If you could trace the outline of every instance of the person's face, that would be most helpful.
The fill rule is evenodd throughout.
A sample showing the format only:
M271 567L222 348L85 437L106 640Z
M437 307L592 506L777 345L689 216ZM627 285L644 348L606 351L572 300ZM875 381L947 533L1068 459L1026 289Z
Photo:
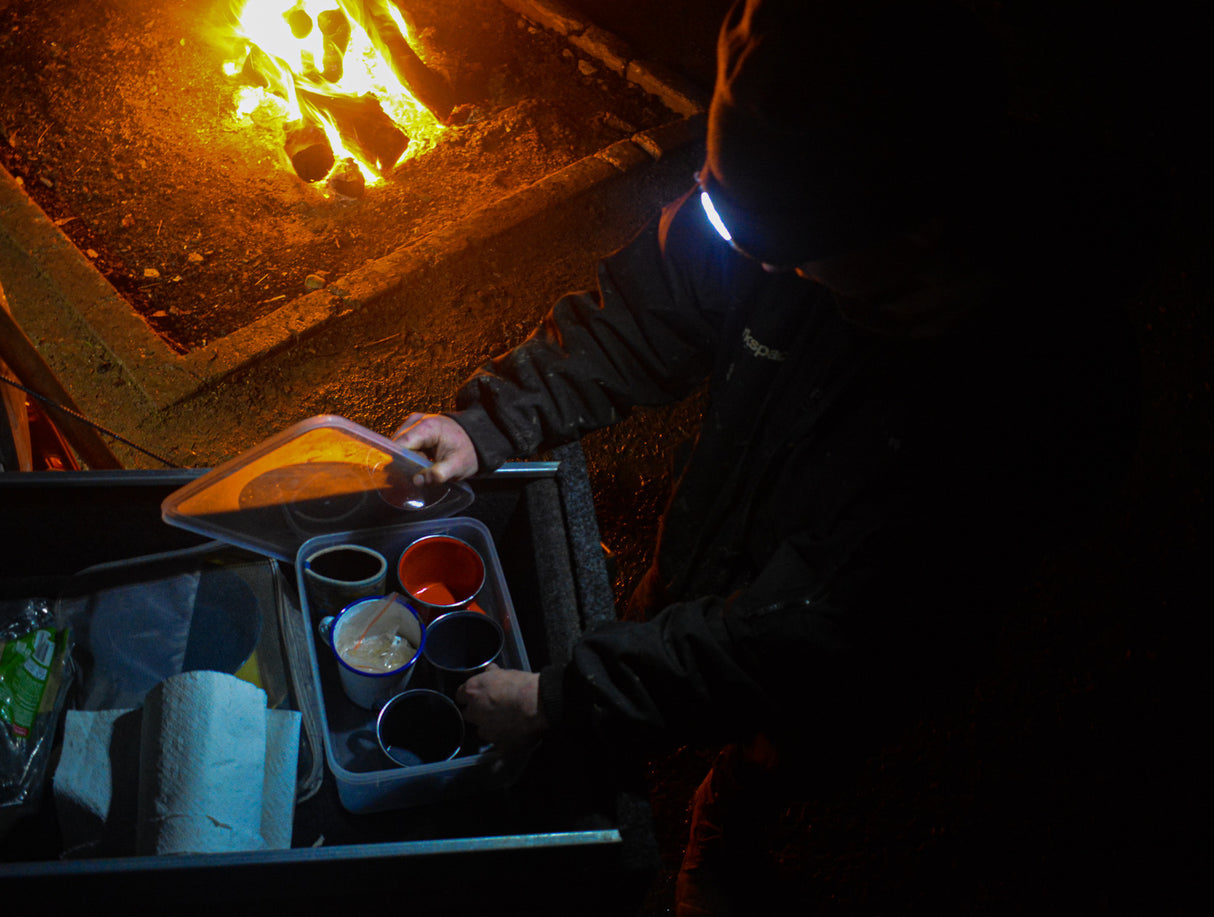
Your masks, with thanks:
M867 304L876 305L898 297L915 288L919 283L923 265L934 249L939 233L935 225L928 225L907 233L900 234L864 248L804 263L794 270L799 276L821 284L840 296Z
M937 248L943 233L943 220L932 219L909 230L844 253L806 262L795 267L766 264L760 255L741 246L717 210L709 189L710 176L697 172L701 204L708 220L721 238L742 255L760 263L765 271L776 273L793 270L797 275L825 286L840 296L856 303L874 307L915 289L921 282L921 275L926 262Z

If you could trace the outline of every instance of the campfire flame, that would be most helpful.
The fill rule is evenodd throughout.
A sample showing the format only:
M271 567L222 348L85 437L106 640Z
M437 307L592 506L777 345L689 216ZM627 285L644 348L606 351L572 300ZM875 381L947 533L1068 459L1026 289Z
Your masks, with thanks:
M423 104L401 77L412 74L433 78L409 45L409 27L391 0L232 0L232 26L240 57L226 62L223 70L242 84L236 94L236 118L281 119L284 130L284 158L304 181L315 182L327 179L330 187L349 196L360 196L364 187L382 182L399 163L432 145L443 129L444 102Z

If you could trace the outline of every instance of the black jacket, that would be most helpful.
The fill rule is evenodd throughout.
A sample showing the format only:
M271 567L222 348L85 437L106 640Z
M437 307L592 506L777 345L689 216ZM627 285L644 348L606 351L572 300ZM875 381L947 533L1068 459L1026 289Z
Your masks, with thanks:
M634 749L676 742L742 740L758 730L803 743L880 735L882 724L916 714L938 696L969 684L992 645L1005 604L1024 584L1043 552L1107 505L1134 445L1137 381L1134 342L1121 307L1129 287L1105 268L1114 251L1082 227L1094 216L1088 203L1069 208L1037 187L1032 199L1050 201L1048 218L1016 190L959 243L972 254L974 307L949 331L922 338L867 330L826 289L792 274L769 274L719 241L690 193L599 268L599 292L564 296L530 340L480 370L460 392L455 416L474 439L484 469L613 423L635 406L663 404L709 386L704 420L664 518L646 593L655 613L645 623L619 622L583 638L568 664L549 667L541 674L541 697L549 720Z

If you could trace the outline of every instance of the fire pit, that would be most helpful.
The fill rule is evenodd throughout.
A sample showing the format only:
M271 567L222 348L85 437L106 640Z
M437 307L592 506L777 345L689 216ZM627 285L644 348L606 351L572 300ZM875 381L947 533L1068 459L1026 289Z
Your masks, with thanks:
M319 9L381 18L369 28L395 76L410 77L414 108L430 122L421 128L396 114L386 92L341 90L320 75L254 66L275 54L250 38L239 22L239 0L196 0L155 6L12 0L0 9L0 50L6 63L0 83L0 162L156 335L156 347L139 346L132 367L157 347L168 351L174 379L151 395L165 404L262 352L388 293L413 266L438 262L451 250L544 210L544 194L570 194L662 152L660 133L697 111L691 94L669 89L610 36L533 0L410 0L406 4L323 2ZM273 94L276 80L283 111L263 102L241 108L249 90L260 85ZM308 11L313 34L333 29Z

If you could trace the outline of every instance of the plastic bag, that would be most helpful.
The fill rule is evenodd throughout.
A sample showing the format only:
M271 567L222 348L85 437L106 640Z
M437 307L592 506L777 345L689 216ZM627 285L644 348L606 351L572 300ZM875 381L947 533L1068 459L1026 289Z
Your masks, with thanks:
M215 541L203 546L101 564L80 572L56 599L56 622L74 633L78 689L72 706L85 711L140 708L148 691L164 680L183 671L210 670L235 674L265 690L271 709L289 701L288 675L294 681L296 665L287 664L298 638L281 627L288 614L276 562ZM317 715L305 709L298 799L308 798L317 791L323 775L316 724Z
M72 660L72 635L70 629L55 626L50 604L46 599L32 598L0 602L0 836L5 833L14 820L36 808L44 786L47 767L59 717L75 672Z

